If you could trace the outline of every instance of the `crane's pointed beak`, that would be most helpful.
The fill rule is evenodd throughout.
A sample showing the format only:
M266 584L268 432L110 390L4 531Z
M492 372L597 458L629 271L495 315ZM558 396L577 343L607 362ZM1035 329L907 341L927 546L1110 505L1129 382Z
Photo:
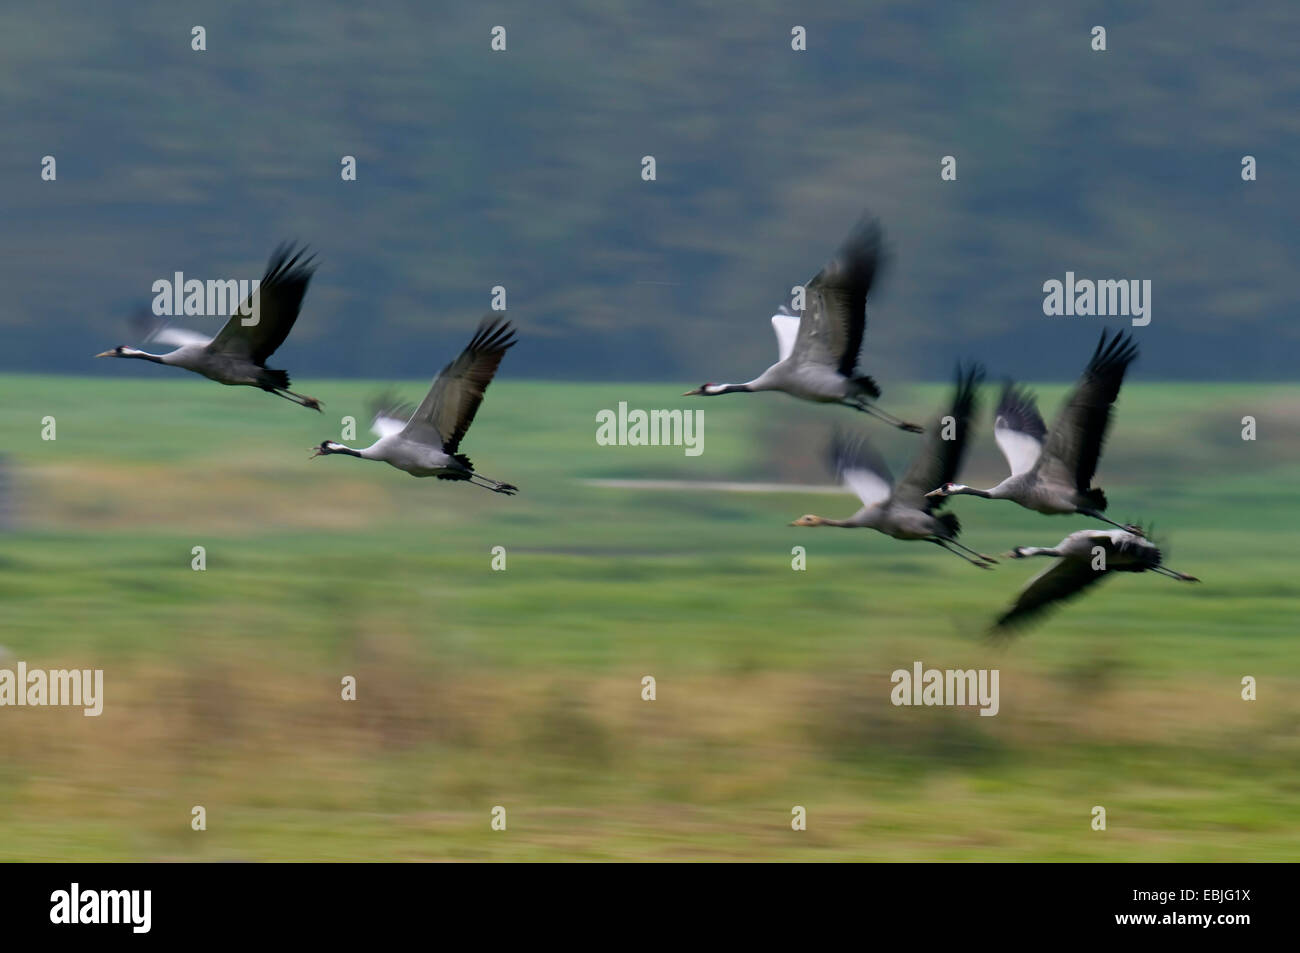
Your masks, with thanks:
M111 357L115 356L116 353L113 349L93 355L96 358Z
M309 457L309 459L313 459L318 456L324 455L323 451L318 446L311 448L308 448L313 451Z
M684 393L680 396L693 396L700 395L704 392L702 388L698 388L691 390Z
M942 498L947 495L941 488L930 491L924 495L926 499Z

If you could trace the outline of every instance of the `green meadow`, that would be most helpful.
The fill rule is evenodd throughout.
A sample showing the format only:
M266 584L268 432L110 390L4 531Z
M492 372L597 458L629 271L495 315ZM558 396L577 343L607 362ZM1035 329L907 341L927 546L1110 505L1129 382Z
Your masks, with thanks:
M0 376L0 445L10 486L9 527L0 532L0 666L104 669L104 714L61 708L0 708L0 860L940 860L1235 861L1300 859L1300 659L1296 644L1300 386L1130 382L1123 390L1099 475L1113 518L1151 523L1171 566L1204 580L1188 586L1151 574L1114 577L1007 645L988 644L982 631L1045 561L1007 561L984 573L929 544L898 542L867 530L790 528L800 514L846 517L858 507L850 494L597 486L599 480L729 481L828 486L823 451L834 424L869 432L899 475L922 440L845 409L802 405L779 394L681 399L685 384L494 382L463 448L483 473L521 487L513 498L341 456L309 460L310 449L356 417L356 445L369 443L367 401L382 385L360 381L294 381L326 403L323 416L247 388L227 388L161 370L147 377ZM890 672L919 660L930 668L998 668L1001 712L892 706ZM1002 502L955 498L965 542L984 552L1055 543L1090 520L1039 516ZM597 446L595 415L625 400L631 407L703 410L705 448ZM988 487L1003 475L991 436L991 386L962 481ZM929 421L948 388L935 384L889 389L882 404L896 414ZM1049 425L1065 385L1038 389ZM793 806L807 809L807 831L791 830ZM356 677L356 701L340 699L343 677ZM490 829L493 807L506 808L507 830ZM1106 808L1107 830L1091 829L1093 806ZM1241 439L1245 415L1257 419L1258 439ZM792 547L806 547L806 570L792 570ZM206 809L207 830L190 829L194 806ZM656 700L642 701L642 677L656 679ZM1242 700L1243 677L1257 680L1257 700ZM191 569L193 547L205 547L206 571ZM44 417L54 417L57 440L42 440ZM504 547L506 570L493 570L493 547ZM398 388L417 401L427 381Z

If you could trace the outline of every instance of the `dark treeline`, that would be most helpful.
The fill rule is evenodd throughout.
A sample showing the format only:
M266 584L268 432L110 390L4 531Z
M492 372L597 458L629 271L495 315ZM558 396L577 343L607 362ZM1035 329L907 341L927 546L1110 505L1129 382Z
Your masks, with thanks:
M32 5L0 13L3 108L0 354L3 370L107 373L89 355L132 339L126 317L150 302L150 283L178 271L197 278L256 277L279 240L310 242L321 263L282 361L300 376L428 377L473 326L501 284L522 337L509 368L512 377L699 381L747 379L776 353L767 318L795 284L812 276L865 207L881 215L895 258L870 307L865 366L883 380L946 377L957 357L981 357L993 374L1068 379L1108 318L1043 316L1043 282L1078 277L1151 280L1151 325L1140 330L1143 378L1290 379L1296 346L1295 304L1300 6L1272 3L1092 4L1086 12L1049 4L779 3L500 3L488 7L381 2L211 6L199 12L159 1L120 8L95 3ZM1259 181L1241 181L1242 156L1256 156ZM57 181L40 181L42 156L57 158ZM342 156L357 157L357 181L340 180ZM195 19L206 29L206 52L190 49ZM957 180L940 181L941 157L955 156ZM1091 50L1095 24L1107 27L1106 52ZM489 49L495 25L506 27L506 52ZM794 26L806 28L807 52L790 49ZM655 157L657 180L642 181L642 156Z

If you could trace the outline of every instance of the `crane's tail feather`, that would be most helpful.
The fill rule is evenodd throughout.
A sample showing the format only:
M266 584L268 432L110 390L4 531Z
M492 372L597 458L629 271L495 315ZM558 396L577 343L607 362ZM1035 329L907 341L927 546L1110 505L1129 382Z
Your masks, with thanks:
M287 371L283 370L266 368L262 372L260 376L262 380L262 386L267 389L284 390L288 390L290 386L290 377Z
M872 399L878 399L881 395L881 391L879 387L872 377L868 375L859 375L852 378L852 381L864 394Z
M1108 502L1104 493L1100 488L1090 488L1080 492L1080 496L1085 500L1090 508L1100 512L1104 512L1108 506Z

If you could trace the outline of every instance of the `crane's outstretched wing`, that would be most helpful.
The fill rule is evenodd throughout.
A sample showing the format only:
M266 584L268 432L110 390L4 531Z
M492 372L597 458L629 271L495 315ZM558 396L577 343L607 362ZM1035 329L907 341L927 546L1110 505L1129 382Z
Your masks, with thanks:
M295 252L290 244L283 244L273 253L257 292L242 304L241 310L248 311L256 304L257 324L247 325L242 323L249 318L236 311L209 345L209 350L245 357L261 366L286 339L298 317L307 286L314 272L313 257L303 260L304 248Z
M805 305L793 351L804 360L833 367L846 376L854 375L866 325L865 301L884 257L882 230L877 220L864 218L855 227L832 260L805 286Z
M972 419L976 411L978 387L985 373L980 365L972 364L964 368L958 365L955 377L955 387L949 408L926 430L925 443L896 487L894 493L895 499L909 506L929 512L942 507L945 497L927 499L926 494L956 479L968 445ZM951 424L943 418L953 417Z
M1108 341L1104 331L1092 358L1066 404L1051 427L1038 464L1044 476L1085 491L1090 487L1109 424L1112 408L1128 366L1137 356L1138 350L1129 335L1121 331Z
M142 309L135 314L130 323L144 345L160 344L177 347L196 344L205 346L211 341L211 337L195 330L174 324L162 317L157 316L147 309Z
M1033 578L1024 588L1013 605L997 619L991 630L992 635L1010 635L1018 628L1031 622L1059 603L1074 597L1106 576L1106 571L1093 570L1090 558L1061 558Z
M1047 435L1047 429L1038 411L1034 395L1020 388L1008 379L1004 385L995 416L994 438L1008 465L1012 475L1018 475L1031 470L1039 458Z
M784 361L789 357L793 350L798 333L801 318L790 313L786 307L782 306L780 313L771 316L771 322L778 341L778 361Z
M514 332L510 322L488 316L483 319L469 344L459 356L445 367L434 381L429 392L402 431L405 435L422 442L441 447L448 454L457 454L460 442L473 420L489 383L493 378L506 351L515 343Z
M891 494L893 481L892 476L882 456L865 438L849 436L837 430L832 440L829 450L829 462L833 471L845 486L856 494L865 507L886 501Z
M401 433L415 412L412 404L401 402L392 392L380 395L371 401L372 422L371 431L381 438Z

